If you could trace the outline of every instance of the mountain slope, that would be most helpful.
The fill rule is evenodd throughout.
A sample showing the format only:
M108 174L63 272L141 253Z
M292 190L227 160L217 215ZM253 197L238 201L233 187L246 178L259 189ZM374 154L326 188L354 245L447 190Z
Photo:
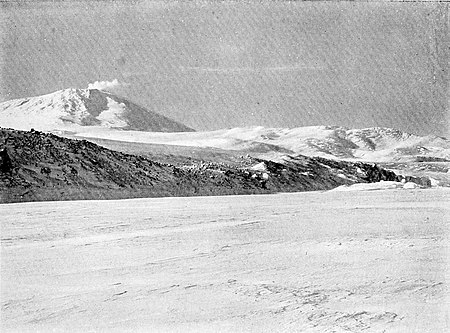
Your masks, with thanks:
M26 130L34 129L48 131L55 130L76 132L85 127L95 127L128 130L164 132L188 132L194 130L186 126L163 116L145 109L125 99L106 92L94 89L66 89L46 95L13 100L0 103L0 126Z
M83 128L83 132L78 132L76 136L86 138L96 138L120 141L185 146L206 147L247 152L263 157L277 160L284 155L288 154L293 155L298 154L344 160L358 160L374 162L414 161L422 159L450 160L450 141L444 138L430 135L423 137L388 128L349 129L335 126L313 126L287 129L256 127L227 129L207 132L183 133L159 133L116 131L106 129L102 130Z
M141 156L126 154L104 148L84 140L73 140L46 133L35 131L26 132L14 130L0 129L0 202L15 202L19 201L128 198L138 197L211 195L266 193L299 191L328 190L343 185L349 185L360 182L376 182L381 180L400 181L404 178L374 165L330 160L303 156L292 157L281 163L252 158L243 158L239 166L205 161L194 161L176 166L157 162ZM405 178L406 182L412 180L427 185L428 180Z

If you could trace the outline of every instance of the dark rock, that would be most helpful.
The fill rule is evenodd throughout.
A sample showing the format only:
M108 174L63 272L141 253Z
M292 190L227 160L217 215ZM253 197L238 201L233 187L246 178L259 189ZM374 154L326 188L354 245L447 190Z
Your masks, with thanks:
M11 159L8 153L6 148L1 148L0 151L0 171L4 173L8 173L12 172L13 167Z
M406 182L411 182L415 183L424 187L431 187L431 180L427 177L421 177L405 176L404 178Z

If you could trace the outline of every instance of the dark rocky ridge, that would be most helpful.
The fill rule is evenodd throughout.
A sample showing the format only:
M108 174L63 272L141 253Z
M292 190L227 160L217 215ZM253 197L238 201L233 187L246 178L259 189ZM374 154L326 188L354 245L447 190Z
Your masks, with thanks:
M0 202L91 199L108 199L148 197L211 195L248 194L321 190L328 190L338 186L362 182L374 182L382 180L402 180L395 173L370 164L345 162L302 156L290 157L283 164L254 158L248 156L242 159L241 165L200 161L195 161L176 166L166 163L157 162L142 156L123 153L107 149L85 140L74 140L36 131L29 132L7 129L0 129L0 150L2 150L0 162ZM258 171L250 167L262 162L265 170ZM269 180L264 180L264 173L269 174ZM422 180L410 178L409 180L420 182Z

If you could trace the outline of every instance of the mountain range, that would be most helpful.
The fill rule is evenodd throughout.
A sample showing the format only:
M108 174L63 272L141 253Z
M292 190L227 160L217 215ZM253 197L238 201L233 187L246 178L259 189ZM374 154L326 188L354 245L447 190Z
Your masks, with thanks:
M290 129L255 127L226 129L225 130L185 133L154 133L146 132L101 130L86 128L76 134L77 137L114 140L126 142L211 148L215 148L230 151L240 151L252 153L265 158L278 159L285 155L293 155L298 154L343 160L358 160L370 162L400 162L415 161L422 158L439 161L450 161L450 141L444 138L430 135L423 137L388 128L349 129L335 126L311 126Z
M352 129L335 126L312 126L288 129L282 128L249 127L197 132L182 124L139 106L123 98L107 92L94 89L65 89L47 95L18 99L0 103L0 127L24 130L34 129L63 135L91 140L104 139L121 142L192 147L214 148L229 151L239 151L278 161L286 155L294 155L298 154L343 160L358 160L372 162L409 162L424 159L438 161L450 161L450 142L445 138L432 135L420 136L389 128L378 128Z

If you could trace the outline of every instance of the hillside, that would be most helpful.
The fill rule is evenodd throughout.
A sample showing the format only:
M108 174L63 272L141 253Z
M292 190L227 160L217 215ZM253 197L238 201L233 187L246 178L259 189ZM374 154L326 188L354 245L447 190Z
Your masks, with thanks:
M327 190L340 186L363 182L374 182L382 180L395 180L400 181L402 177L371 164L338 161L303 156L291 157L280 163L249 157L241 157L242 161L234 165L205 161L194 161L176 166L151 160L142 156L122 153L104 148L84 140L74 140L36 131L27 132L8 129L0 129L0 148L2 152L0 163L0 202L89 199L101 199L172 196L214 195L287 192L296 191ZM429 185L429 180L406 178L424 185Z
M77 132L86 127L155 132L186 132L193 131L193 129L161 115L141 107L125 99L104 91L93 89L66 89L46 95L7 101L0 104L0 126L26 130L34 129L49 131L53 130L60 131Z

